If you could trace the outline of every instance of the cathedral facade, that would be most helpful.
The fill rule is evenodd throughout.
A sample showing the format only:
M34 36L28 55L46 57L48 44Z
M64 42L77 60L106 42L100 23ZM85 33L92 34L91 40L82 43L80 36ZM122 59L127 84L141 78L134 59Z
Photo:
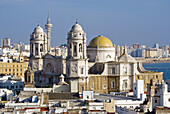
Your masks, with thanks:
M121 54L118 48L114 45L112 43L109 39L103 36L98 36L90 41L88 46L86 42L86 34L80 25L76 22L68 33L67 41L68 55L65 60L62 56L58 56L50 54L50 37L51 39L50 30L52 29L47 29L47 35L43 32L42 27L40 30L40 26L37 26L32 34L30 39L31 49L30 54L31 56L30 61L30 65L32 69L35 73L35 79L34 77L36 87L45 87L48 85L58 84L60 80L60 76L64 74L65 81L69 84L70 88L70 92L77 92L82 93L83 90L92 90L97 93L108 93L118 91L128 91L133 90L133 84L138 80L144 80L144 88L145 88L150 79L154 77L157 81L162 80L163 76L163 72L155 72L147 71L143 68L141 64L137 62L134 58L127 54L126 49L126 45ZM48 20L47 24L50 24L49 18ZM47 28L52 26L46 26Z

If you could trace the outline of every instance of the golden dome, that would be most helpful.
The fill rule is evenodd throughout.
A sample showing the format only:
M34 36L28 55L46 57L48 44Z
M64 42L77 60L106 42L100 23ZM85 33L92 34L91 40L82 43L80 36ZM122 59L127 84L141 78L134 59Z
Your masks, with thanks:
M99 46L100 47L113 47L113 45L111 41L107 38L103 36L99 36L101 35L98 36L91 40L88 47L95 47Z

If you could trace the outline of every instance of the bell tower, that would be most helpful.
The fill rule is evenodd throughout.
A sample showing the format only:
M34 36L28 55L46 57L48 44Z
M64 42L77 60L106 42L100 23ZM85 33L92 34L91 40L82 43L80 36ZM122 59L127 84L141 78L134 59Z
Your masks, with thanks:
M81 92L87 88L87 84L88 70L88 60L86 54L86 48L87 50L86 43L86 34L83 30L81 26L80 26L77 21L76 24L73 25L70 31L71 32L68 32L67 44L68 48L68 54L66 62L66 74L68 78L69 76L71 88L71 92Z
M43 58L42 60L43 56L47 53L47 36L46 34L40 26L38 25L34 30L32 34L30 36L30 56L29 65L30 65L32 70L35 71L42 70L43 64Z

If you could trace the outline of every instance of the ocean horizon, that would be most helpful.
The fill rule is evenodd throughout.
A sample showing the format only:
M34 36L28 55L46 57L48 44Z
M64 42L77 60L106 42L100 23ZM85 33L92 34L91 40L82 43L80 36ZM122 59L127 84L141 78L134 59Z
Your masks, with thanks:
M147 70L155 71L159 72L163 72L163 77L164 81L167 81L165 80L170 79L170 63L143 63L143 67Z

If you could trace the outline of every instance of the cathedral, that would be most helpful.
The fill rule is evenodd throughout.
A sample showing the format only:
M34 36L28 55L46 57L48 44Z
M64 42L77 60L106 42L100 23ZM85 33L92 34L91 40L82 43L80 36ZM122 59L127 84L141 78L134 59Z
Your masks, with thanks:
M69 86L71 92L77 92L82 93L83 90L92 90L96 93L101 93L120 92L124 91L125 92L133 90L133 84L138 80L144 80L144 88L146 92L146 86L151 78L155 78L157 82L163 79L163 72L156 72L148 71L144 69L141 63L137 62L134 58L127 54L127 49L125 45L121 52L120 46L114 46L110 40L104 36L99 35L91 40L89 44L87 44L86 34L82 27L76 22L68 33L67 42L67 55L66 59L61 56L52 55L50 51L51 43L51 29L52 25L50 22L50 18L47 18L47 23L45 26L47 30L47 35L44 31L39 25L35 28L33 32L30 36L30 44L31 48L30 53L30 59L29 63L31 67L35 74L34 80L36 87L40 87L53 86L53 84L58 84L60 81L60 75L64 76L64 80Z

